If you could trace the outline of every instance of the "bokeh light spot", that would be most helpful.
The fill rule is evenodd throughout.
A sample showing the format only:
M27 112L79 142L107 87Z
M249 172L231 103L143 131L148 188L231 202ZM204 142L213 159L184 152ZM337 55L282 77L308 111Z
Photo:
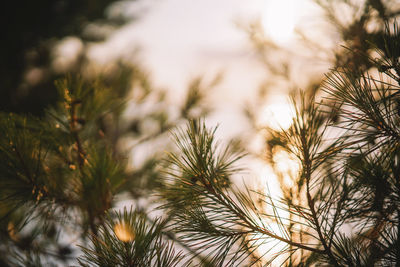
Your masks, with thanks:
M129 242L134 240L135 236L133 229L128 225L124 223L119 223L114 226L114 231L118 239L122 241L123 242Z

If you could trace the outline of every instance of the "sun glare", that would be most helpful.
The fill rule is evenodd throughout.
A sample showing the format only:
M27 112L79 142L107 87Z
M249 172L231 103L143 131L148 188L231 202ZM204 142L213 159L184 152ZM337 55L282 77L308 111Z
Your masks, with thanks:
M264 166L260 168L260 181L266 184L264 193L271 196L274 200L281 199L285 187L290 187L294 186L295 181L299 168L298 162L287 152L282 149L277 148L272 150L275 169L270 165L264 162ZM283 95L274 95L270 97L261 112L259 117L258 124L262 127L266 126L276 131L287 130L292 124L294 116L294 111L286 96L282 94ZM264 243L262 238L257 244L259 246L256 252L260 255L272 255L281 251L285 248L285 244L280 242ZM268 225L271 231L284 238L286 234L277 223L271 222ZM284 221L288 218L288 214L285 210L277 209L277 214ZM279 266L283 263L282 259L278 259L273 266ZM278 173L282 177L280 181L278 177ZM266 214L271 211L265 210Z
M263 187L263 194L270 196L272 199L276 200L281 199L282 195L281 187L279 185L278 179L271 166L265 164L265 162L263 162L258 170L260 178L261 178L260 182L265 185ZM272 240L261 234L259 234L252 237L255 242L253 246L257 246L257 254L262 257L262 262L265 264L270 257L286 248L286 244L276 240ZM266 221L263 223L268 223L268 230L284 238L286 234L278 224L272 220L270 221ZM278 216L284 220L288 217L288 213L281 209L274 210ZM278 259L269 266L282 266L283 262ZM269 206L265 206L264 212L267 214L272 214ZM265 201L269 202L268 197ZM260 227L264 227L264 226L260 224Z
M285 130L289 128L292 123L293 117L293 112L291 107L282 97L278 97L272 99L266 104L261 113L259 119L258 123L262 126L267 126L275 130Z
M299 3L298 5L299 0L266 0L263 15L262 22L264 29L271 39L276 42L282 44L286 43L292 39L293 39L295 31L295 27L299 19L298 11Z

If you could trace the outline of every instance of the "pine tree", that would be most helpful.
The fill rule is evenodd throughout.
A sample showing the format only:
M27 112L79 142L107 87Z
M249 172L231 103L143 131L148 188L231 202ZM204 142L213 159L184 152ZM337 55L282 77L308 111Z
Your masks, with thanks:
M144 237L137 253L139 260L132 260L131 266L146 266L156 257L157 264L170 267L171 257L174 261L182 256L173 254L172 248L165 248L165 243L160 236L160 230L164 224L150 218L147 212L147 204L140 204L140 200L159 186L159 168L156 164L159 160L158 149L148 156L142 156L143 164L132 167L127 165L130 151L141 144L153 142L161 138L171 128L185 120L204 115L206 111L202 106L203 97L208 85L196 78L189 87L186 100L173 116L163 106L164 92L154 89L146 77L138 68L121 66L116 73L99 76L93 80L83 77L69 76L56 82L60 97L56 105L47 109L44 116L40 117L10 113L0 113L1 136L0 141L0 234L0 266L47 266L72 263L77 263L77 257L87 250L91 241L104 234L115 225L109 219L119 218L121 223L128 217L128 224L123 223L115 230L123 234L130 233L123 226L129 225L130 229L134 229L135 242ZM121 213L116 217L112 210L116 206L121 195L133 200L136 205L130 212ZM127 103L143 114L128 120L122 115ZM139 105L149 105L155 98L160 108L143 112ZM136 143L128 148L121 147L120 140L128 137ZM150 133L142 126L150 120L157 125ZM145 245L152 249L147 256L142 253ZM107 262L114 267L108 260L102 261L102 257L95 256L100 264ZM125 261L121 261L120 266L130 265ZM128 100L127 93L135 93ZM96 252L100 253L101 246Z
M300 165L298 174L292 178L295 184L281 199L274 199L267 195L237 188L230 184L228 177L237 172L233 165L240 157L230 153L228 149L218 147L214 139L214 130L209 130L199 122L192 122L186 131L182 131L174 137L182 154L172 154L169 158L171 166L167 176L169 180L163 194L166 204L162 207L168 210L171 228L185 244L201 255L200 263L209 266L244 266L265 263L278 262L287 266L397 266L400 261L399 226L399 198L400 194L399 179L399 102L398 93L400 82L398 49L400 45L398 25L394 24L389 38L385 40L386 50L376 50L380 58L369 58L367 54L354 53L380 72L356 70L352 66L337 68L328 75L323 85L323 93L317 96L314 92L302 93L292 97L295 115L290 129L271 132L270 145L284 150L297 159ZM272 251L275 240L286 245L278 251ZM271 251L263 254L259 248L263 245L269 245Z
M270 130L270 137L267 141L271 149L278 147L297 160L300 169L290 177L294 184L278 199L246 187L242 188L232 183L232 177L242 172L239 163L244 155L233 142L222 147L215 139L215 128L208 129L203 120L193 119L198 113L196 109L204 96L201 80L194 80L178 118L171 120L165 112L155 112L136 119L124 128L122 113L131 80L118 78L110 80L104 77L94 81L71 77L56 82L60 97L56 106L48 109L43 117L0 113L1 140L0 144L0 266L49 266L73 262L85 266L253 266L272 263L290 266L398 266L400 261L400 219L399 110L400 68L399 64L400 30L396 24L387 27L382 39L372 39L368 45L377 52L371 57L368 49L349 49L350 62L360 59L361 64L338 65L326 78L319 91L315 90L293 94L292 99L295 116L288 130ZM128 170L126 152L117 144L119 139L133 133L138 144L161 135L187 119L191 121L186 126L172 132L178 150L168 154L163 164L157 164L159 157L150 158L140 169ZM127 192L137 206L115 212L116 196ZM134 69L134 81L140 84L142 92L136 100L140 102L149 95L151 87L138 70ZM140 121L156 117L158 131L147 136L140 132ZM161 217L149 212L154 203L140 205L140 199L154 191ZM378 1L369 1L377 6Z
M3 10L2 16L0 17L1 23L4 27L2 41L0 45L0 56L2 63L0 67L0 85L2 96L0 100L0 110L5 112L28 113L38 115L42 114L46 106L54 104L57 98L54 80L60 78L68 72L80 73L84 71L89 61L85 52L80 53L75 63L70 65L68 69L63 70L54 68L54 47L66 37L72 37L83 45L87 47L90 43L104 41L108 35L103 32L90 30L91 26L101 27L105 26L116 28L126 23L128 18L120 14L116 16L107 16L107 9L111 9L115 5L127 4L127 2L111 0L98 0L95 4L89 0L78 1L48 0L38 2L24 1L10 2ZM29 78L30 74L36 74L33 80Z

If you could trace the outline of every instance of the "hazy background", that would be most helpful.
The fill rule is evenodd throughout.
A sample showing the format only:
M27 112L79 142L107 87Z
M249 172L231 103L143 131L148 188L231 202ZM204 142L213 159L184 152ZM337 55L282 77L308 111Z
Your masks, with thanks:
M322 23L322 13L311 0L251 0L247 1L233 0L139 0L135 1L119 1L109 7L106 11L109 17L121 17L128 18L128 23L108 34L104 42L88 43L84 49L91 67L105 69L112 67L112 62L119 60L136 63L148 73L151 81L155 87L165 89L167 98L171 106L179 105L185 98L187 86L193 78L200 76L207 82L222 74L222 80L216 87L206 93L206 103L213 111L205 118L209 126L219 124L218 138L225 140L236 137L240 137L246 140L248 148L256 154L260 152L264 141L263 136L255 133L253 127L274 126L289 126L292 116L287 99L288 91L309 85L311 79L319 80L330 66L330 54L325 54L333 45L334 33L328 33L329 28ZM82 52L83 44L76 38L68 37L57 44L53 67L68 67L68 62ZM246 168L263 183L267 179L274 185L272 170L261 159L247 162ZM139 164L144 155L141 151L148 151L154 148L147 146L139 146L132 153L132 165ZM289 65L290 77L282 77L270 70L270 63L278 69L285 64ZM302 39L302 34L314 38L318 36L319 47L313 47ZM256 125L252 125L245 113L249 109L254 113ZM126 116L132 116L136 111L134 106L128 107ZM260 40L265 43L263 54L256 48ZM260 88L264 88L265 94L260 98ZM283 165L290 164L282 157ZM103 28L93 28L98 31L108 30Z
M277 79L269 75L246 31L247 26L258 21L264 28L266 35L279 45L292 50L292 62L298 65L297 69L303 71L302 77L307 76L306 69L325 71L328 65L324 62L310 63L310 58L302 59L299 52L295 53L297 44L295 32L296 28L309 32L318 31L317 24L320 15L319 10L307 0L295 1L290 0L280 1L252 0L248 1L230 0L212 0L196 1L174 0L140 0L124 7L116 6L112 12L142 13L139 19L126 25L111 35L105 43L91 45L88 50L88 57L97 64L105 66L112 60L120 58L139 62L150 74L152 80L156 86L166 88L174 93L169 94L171 102L181 101L187 84L193 77L201 75L206 79L211 79L218 73L223 73L223 81L209 96L210 105L217 109L210 119L215 122L219 122L224 131L233 135L240 133L246 127L242 112L244 105L253 99L260 85L268 79ZM283 101L288 90L285 86L278 86L271 91L271 102Z

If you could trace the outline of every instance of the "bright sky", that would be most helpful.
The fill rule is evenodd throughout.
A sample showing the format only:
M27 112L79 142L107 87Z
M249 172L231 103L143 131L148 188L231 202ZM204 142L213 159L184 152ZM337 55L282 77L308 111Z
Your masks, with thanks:
M154 2L145 14L138 20L126 26L114 35L106 45L98 46L92 50L92 56L107 61L104 54L114 57L130 53L139 47L140 51L138 54L142 64L151 71L153 77L157 84L176 90L180 90L186 85L188 80L199 74L214 74L216 70L241 68L249 70L249 66L256 70L254 54L250 47L245 33L235 26L235 22L242 20L243 21L259 16L263 5L261 0L250 0L245 2L238 0L204 0L200 1L180 0L159 0ZM243 75L254 77L254 71L245 71L235 77L236 80L241 80Z
M302 17L310 15L309 0L176 0L139 0L132 3L132 9L127 11L134 13L135 9L139 10L141 15L139 19L127 25L115 33L106 44L93 46L88 55L100 63L106 63L109 59L118 57L127 58L135 54L134 58L140 62L150 73L155 85L177 92L173 94L174 100L182 100L186 86L191 79L199 75L210 79L219 72L225 73L223 83L210 96L218 106L219 110L211 120L221 124L222 130L231 133L231 135L240 134L241 129L237 127L241 114L241 109L245 103L257 90L266 73L244 30L239 28L238 24L247 25L257 19L261 20L268 34L277 42L284 45L294 37L294 26Z

